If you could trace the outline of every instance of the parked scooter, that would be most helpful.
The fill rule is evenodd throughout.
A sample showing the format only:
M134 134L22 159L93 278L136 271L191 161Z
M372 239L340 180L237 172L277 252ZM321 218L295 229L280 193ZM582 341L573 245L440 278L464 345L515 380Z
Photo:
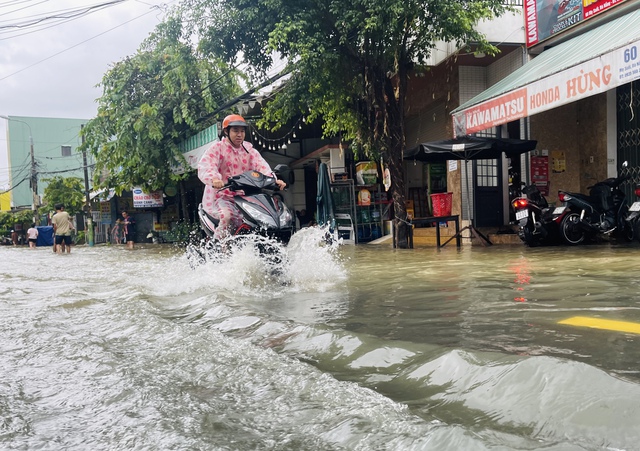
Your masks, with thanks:
M519 227L518 234L521 240L529 246L533 247L542 245L557 244L559 240L558 227L558 221L554 221L553 212L553 208L550 208L546 199L535 184L523 186L521 191L522 195L514 199L511 204L515 211L515 217Z
M629 212L626 219L628 225L634 232L635 237L640 241L640 200L636 200L629 208ZM637 184L634 191L637 199L640 199L640 184Z
M599 236L611 236L628 241L634 240L634 230L627 221L628 211L626 196L619 186L624 182L629 179L630 175L621 175L614 178L609 178L587 188L591 191L589 195L558 190L558 198L564 205L555 209L554 216L565 215L560 224L560 235L565 242L570 245L576 245ZM623 167L628 166L625 161Z

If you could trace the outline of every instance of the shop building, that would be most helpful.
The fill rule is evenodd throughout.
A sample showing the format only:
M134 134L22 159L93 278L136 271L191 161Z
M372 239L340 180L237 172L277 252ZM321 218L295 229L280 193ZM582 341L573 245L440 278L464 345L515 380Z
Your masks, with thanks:
M527 61L525 43L523 2L518 0L508 2L515 10L491 21L480 23L477 27L500 52L492 57L480 51L472 44L462 50L449 42L436 45L428 72L414 75L409 82L406 115L406 148L410 149L422 143L448 139L455 135L451 114L458 106L472 99L522 67ZM505 158L488 160L458 161L449 161L445 163L424 163L408 160L405 165L406 173L407 199L416 217L434 215L433 194L452 193L451 212L459 216L463 223L473 219L476 226L499 230L509 224L511 213L509 207L510 193L524 170L525 157L514 161ZM475 133L481 136L523 139L528 137L527 120L515 119L497 127L488 127Z
M598 181L618 174L624 161L628 161L632 179L623 187L629 196L640 177L640 158L638 151L640 132L637 110L640 97L637 81L640 76L640 2L635 0L609 1L559 2L543 0L527 0L524 5L527 57L526 64L468 101L464 101L452 112L454 135L459 136L495 130L511 130L512 124L519 123L527 138L538 140L537 154L523 162L523 173L529 181L535 181L548 196L550 202L556 202L558 188L587 193L587 187Z

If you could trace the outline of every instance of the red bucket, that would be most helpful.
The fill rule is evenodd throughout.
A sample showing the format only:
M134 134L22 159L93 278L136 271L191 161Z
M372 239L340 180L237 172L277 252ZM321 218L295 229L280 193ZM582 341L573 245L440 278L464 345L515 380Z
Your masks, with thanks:
M442 216L451 216L452 200L452 192L445 193L431 194L433 216L439 217Z

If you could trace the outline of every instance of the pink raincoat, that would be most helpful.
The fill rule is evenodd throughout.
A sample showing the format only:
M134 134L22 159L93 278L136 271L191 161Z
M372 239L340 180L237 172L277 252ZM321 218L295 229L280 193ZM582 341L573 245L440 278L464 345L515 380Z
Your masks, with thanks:
M273 171L257 150L248 142L243 142L244 148L234 148L226 137L211 146L203 155L198 165L198 177L205 185L202 203L205 211L220 220L219 225L215 232L214 238L220 239L227 235L228 231L231 227L237 227L242 223L242 218L233 200L234 193L226 189L220 190L213 188L213 181L218 179L226 183L229 177L251 170L260 172L266 175L273 175Z

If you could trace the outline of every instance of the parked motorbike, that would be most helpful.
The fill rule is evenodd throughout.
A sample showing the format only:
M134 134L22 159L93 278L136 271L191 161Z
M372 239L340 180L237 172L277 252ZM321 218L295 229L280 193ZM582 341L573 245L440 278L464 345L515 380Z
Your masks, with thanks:
M520 196L512 200L512 206L515 212L515 217L519 227L518 234L521 240L529 246L533 247L542 245L555 244L559 241L558 226L558 222L554 221L553 212L553 208L550 208L546 199L535 184L523 186Z
M634 231L634 235L640 242L640 200L636 200L629 208L629 212L626 219L628 226ZM634 191L637 199L640 199L640 184L637 184Z
M558 190L558 200L564 204L554 210L554 215L564 215L560 225L560 235L567 244L574 245L602 236L611 236L631 242L634 238L634 230L627 221L628 211L626 196L619 186L630 178L629 174L603 180L588 188L589 195Z

